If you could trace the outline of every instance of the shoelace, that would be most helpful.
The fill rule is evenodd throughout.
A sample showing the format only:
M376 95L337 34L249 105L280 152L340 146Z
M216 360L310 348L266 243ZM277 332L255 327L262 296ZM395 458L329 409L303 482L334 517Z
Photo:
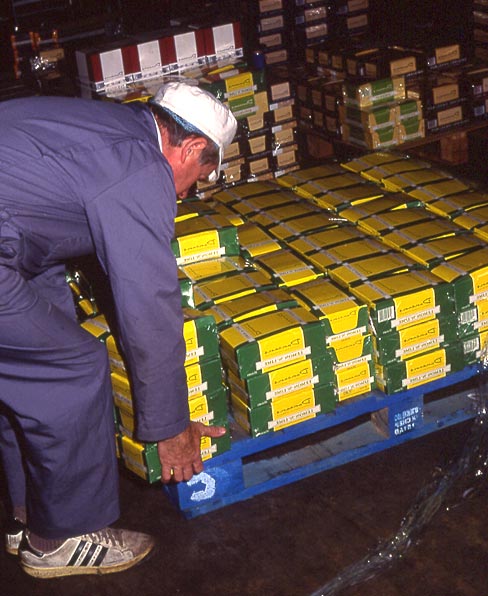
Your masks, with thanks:
M118 546L123 547L124 545L123 539L121 531L111 528L106 528L94 533L90 533L85 536L95 543L104 543L108 545L114 546Z

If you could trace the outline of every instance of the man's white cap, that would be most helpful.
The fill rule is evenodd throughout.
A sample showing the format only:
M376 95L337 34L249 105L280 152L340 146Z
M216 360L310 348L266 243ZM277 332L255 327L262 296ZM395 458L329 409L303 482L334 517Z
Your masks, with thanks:
M155 104L177 116L176 120L185 128L196 134L200 132L216 143L219 148L219 160L216 170L209 176L209 180L216 181L219 177L223 151L231 142L235 135L237 126L237 122L230 109L210 93L195 84L180 81L163 84L152 99L151 103Z

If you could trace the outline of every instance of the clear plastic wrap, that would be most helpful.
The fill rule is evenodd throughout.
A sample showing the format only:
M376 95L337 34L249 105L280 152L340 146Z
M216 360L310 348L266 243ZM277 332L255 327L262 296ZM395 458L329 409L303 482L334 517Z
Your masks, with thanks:
M486 343L483 347L479 369L477 386L469 396L473 400L476 413L469 435L458 459L449 463L443 468L436 468L430 481L419 492L413 504L407 512L396 533L363 558L343 570L334 578L315 591L311 596L334 596L345 594L344 589L367 581L380 574L404 556L409 547L418 542L421 532L440 509L448 511L458 505L465 499L475 494L486 480L488 461L488 351Z

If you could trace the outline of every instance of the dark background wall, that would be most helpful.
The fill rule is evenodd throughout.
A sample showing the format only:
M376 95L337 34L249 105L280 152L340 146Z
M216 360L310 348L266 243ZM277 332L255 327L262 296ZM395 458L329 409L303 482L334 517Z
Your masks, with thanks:
M67 36L76 31L102 30L107 36L160 29L170 25L170 18L192 18L220 16L228 14L231 19L240 14L239 5L246 0L31 0L0 0L0 74L10 73L12 61L10 35L15 32L15 27L19 26L18 36L27 35L30 28L48 30L54 26ZM470 42L470 25L473 2L464 0L370 0L371 27L377 40L388 44L407 45L426 35L439 37L443 39Z

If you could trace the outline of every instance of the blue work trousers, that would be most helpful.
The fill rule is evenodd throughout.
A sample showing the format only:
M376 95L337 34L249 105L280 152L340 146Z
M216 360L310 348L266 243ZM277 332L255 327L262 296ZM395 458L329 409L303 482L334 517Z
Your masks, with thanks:
M18 271L0 263L0 451L12 505L26 506L28 528L44 538L65 538L101 529L116 520L119 515L118 473L116 460L111 387L106 347L79 326L76 320L71 292L64 278L64 267L54 267L41 275L26 280Z

